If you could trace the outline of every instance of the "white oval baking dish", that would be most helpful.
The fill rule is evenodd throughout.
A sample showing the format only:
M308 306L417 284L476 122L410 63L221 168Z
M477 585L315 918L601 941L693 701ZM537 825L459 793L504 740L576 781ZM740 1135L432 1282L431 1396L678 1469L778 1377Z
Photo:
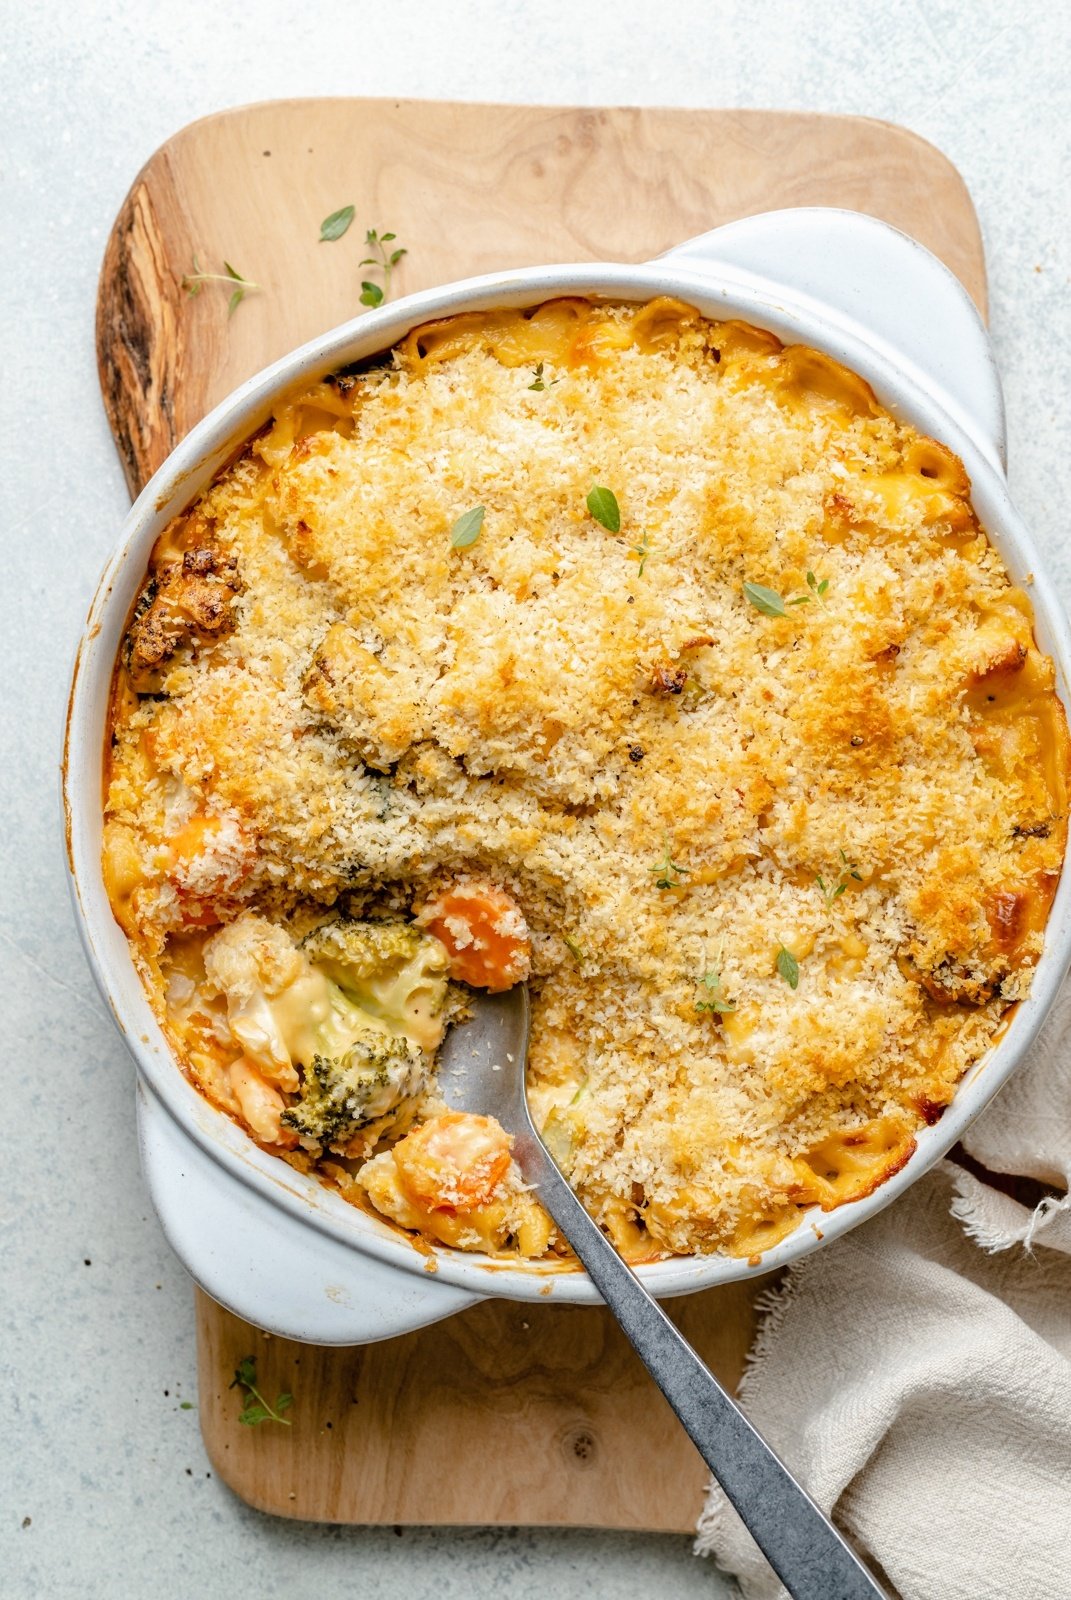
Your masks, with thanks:
M1068 704L1071 632L1029 535L1011 504L1005 474L1001 389L984 327L962 286L938 261L905 235L855 212L810 209L765 214L713 231L641 266L584 264L509 271L410 296L332 330L276 363L235 391L179 445L136 500L94 598L78 651L70 698L63 781L73 899L90 963L137 1063L141 1159L165 1232L182 1261L210 1295L248 1320L285 1336L328 1344L362 1343L418 1328L488 1296L585 1304L598 1298L586 1275L539 1265L511 1266L442 1249L428 1259L392 1230L256 1146L229 1118L209 1105L179 1071L134 969L125 937L111 915L101 876L101 762L113 662L153 544L164 525L202 489L235 446L264 421L280 391L390 347L420 322L468 309L528 305L565 293L635 300L673 294L714 318L739 317L826 352L869 380L882 404L959 453L972 480L975 508L1012 574L1032 594L1039 644L1057 660L1059 695ZM1071 887L1065 870L1051 913L1045 950L1028 1001L1019 1006L1001 1041L968 1074L939 1124L919 1132L917 1150L905 1167L872 1195L828 1213L804 1214L797 1229L753 1266L724 1256L671 1259L640 1269L645 1283L658 1297L687 1293L784 1265L836 1238L896 1198L953 1144L1016 1068L1041 1025L1071 957Z

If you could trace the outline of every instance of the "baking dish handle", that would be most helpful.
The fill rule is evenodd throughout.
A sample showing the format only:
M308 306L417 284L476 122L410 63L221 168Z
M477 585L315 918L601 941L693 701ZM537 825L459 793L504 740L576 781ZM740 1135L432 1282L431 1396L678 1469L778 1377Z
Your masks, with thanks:
M235 1179L188 1137L139 1074L137 1098L139 1139L143 1172L166 1237L185 1267L212 1298L247 1321L285 1338L325 1345L352 1345L372 1342L413 1331L478 1303L481 1297L415 1273L399 1271L363 1253L346 1250Z
M771 288L794 293L852 323L862 337L915 368L1002 474L1006 460L1005 412L1000 382L986 329L964 286L942 262L906 233L864 214L836 208L798 208L760 214L737 221L682 243L659 258L698 271L743 272L765 278Z

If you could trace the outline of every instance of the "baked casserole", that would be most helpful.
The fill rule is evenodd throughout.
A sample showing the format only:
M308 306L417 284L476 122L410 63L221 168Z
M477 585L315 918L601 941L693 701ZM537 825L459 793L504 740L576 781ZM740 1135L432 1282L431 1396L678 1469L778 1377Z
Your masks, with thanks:
M1066 844L1068 734L1050 660L1035 645L1030 605L978 524L961 461L881 408L867 384L826 356L740 322L713 322L674 299L622 306L568 298L523 311L471 312L417 328L393 351L296 394L158 540L116 669L106 773L105 876L111 904L184 1071L261 1144L424 1241L532 1259L566 1253L492 1120L448 1111L435 1092L434 1053L473 987L532 987L529 1099L545 1141L586 1204L631 1261L720 1250L755 1258L798 1225L802 1211L862 1197L900 1168L1029 990Z

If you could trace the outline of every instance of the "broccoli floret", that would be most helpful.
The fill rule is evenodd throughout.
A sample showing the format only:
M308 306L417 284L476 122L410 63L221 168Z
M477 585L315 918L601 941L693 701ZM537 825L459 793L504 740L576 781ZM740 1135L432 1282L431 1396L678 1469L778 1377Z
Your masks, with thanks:
M391 1111L401 1101L417 1093L423 1086L426 1065L421 1050L406 1037L393 1034L350 1002L336 989L331 998L331 1016L320 1031L325 1053L316 1053L305 1071L299 1100L282 1113L281 1121L300 1134L323 1144L343 1144L359 1127Z
M345 918L340 916L323 924L305 937L301 947L308 958L344 989L352 989L367 979L381 975L388 969L397 969L411 961L428 941L418 928L402 921L376 922Z
M444 1032L448 953L440 941L405 922L373 922L337 917L315 929L302 941L302 951L315 966L367 1012L386 1021L413 1039L425 1051L437 1049Z

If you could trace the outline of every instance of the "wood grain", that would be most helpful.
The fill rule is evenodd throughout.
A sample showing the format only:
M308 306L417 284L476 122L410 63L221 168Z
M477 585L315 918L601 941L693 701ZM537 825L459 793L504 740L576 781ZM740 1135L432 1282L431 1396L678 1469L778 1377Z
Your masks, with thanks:
M200 1416L205 1443L216 1470L250 1505L284 1515L331 1522L574 1525L685 1532L695 1527L707 1471L612 1319L601 1308L543 1307L487 1302L430 1329L375 1345L327 1351L264 1335L198 1294ZM669 1303L671 1314L724 1382L736 1385L753 1328L753 1286L742 1284ZM293 1392L292 1430L268 1423L252 1429L237 1424L241 1401L227 1386L239 1361L252 1353L264 1395Z
M156 153L135 181L108 241L98 295L97 349L104 402L131 491L136 493L184 433L241 380L303 340L358 312L364 228L393 229L409 250L395 279L401 293L508 266L567 260L642 260L735 217L784 206L830 204L866 211L903 228L944 258L985 312L985 263L977 221L962 178L940 153L904 129L865 119L789 113L496 107L401 101L324 100L269 103L220 114L186 128ZM488 1303L408 1337L351 1350L319 1349L265 1336L198 1293L200 1417L216 1471L250 1504L281 1515L338 1522L575 1525L685 1531L694 1527L706 1470L611 1320L601 1309ZM722 1379L736 1384L754 1331L754 1281L677 1301L671 1312ZM294 1392L293 1427L238 1425L239 1395L228 1387L239 1359L251 1353L267 1394ZM189 298L180 285L196 254L203 268L220 271L224 259L262 286L228 320L224 287ZM320 219L348 202L356 205L356 224L337 244L318 243Z

